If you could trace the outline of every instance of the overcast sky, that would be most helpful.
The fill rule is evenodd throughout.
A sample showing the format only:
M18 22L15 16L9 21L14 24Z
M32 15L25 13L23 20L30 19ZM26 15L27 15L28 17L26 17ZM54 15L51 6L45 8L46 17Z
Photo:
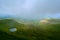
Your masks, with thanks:
M11 15L15 17L27 18L34 19L46 18L51 17L56 18L60 18L60 0L0 0L0 16L5 16L3 15L7 16L5 15Z

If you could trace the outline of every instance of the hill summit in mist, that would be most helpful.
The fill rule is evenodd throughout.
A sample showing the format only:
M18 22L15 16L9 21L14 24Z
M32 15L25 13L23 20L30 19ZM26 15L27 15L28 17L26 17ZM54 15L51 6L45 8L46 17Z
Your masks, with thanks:
M40 23L46 23L55 24L59 24L60 23L60 19L50 18L51 19L46 19L40 20Z

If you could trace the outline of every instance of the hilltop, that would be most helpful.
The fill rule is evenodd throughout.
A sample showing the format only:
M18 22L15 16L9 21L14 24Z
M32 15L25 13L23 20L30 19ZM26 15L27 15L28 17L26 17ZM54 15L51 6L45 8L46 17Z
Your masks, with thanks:
M60 24L60 19L56 19L52 18L50 19L46 19L40 20L40 23L44 23L51 24Z

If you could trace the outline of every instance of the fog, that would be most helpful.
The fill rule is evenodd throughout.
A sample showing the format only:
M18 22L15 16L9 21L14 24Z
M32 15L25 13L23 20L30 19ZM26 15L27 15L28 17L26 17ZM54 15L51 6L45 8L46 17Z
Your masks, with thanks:
M52 18L60 18L60 0L0 0L0 15L3 16L4 17L9 15L14 17L21 18L32 19L36 19L49 18L47 17ZM3 15L1 15L1 14L2 14Z

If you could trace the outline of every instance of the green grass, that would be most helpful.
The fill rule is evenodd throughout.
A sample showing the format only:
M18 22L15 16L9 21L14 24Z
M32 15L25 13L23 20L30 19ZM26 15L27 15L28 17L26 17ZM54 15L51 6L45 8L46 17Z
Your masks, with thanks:
M0 40L60 40L60 24L47 24L33 25L34 24L27 25L19 23L13 20L7 19L3 20L0 20ZM17 31L15 32L9 32L9 28L12 28L15 27L17 28ZM14 24L9 24L12 23ZM12 25L14 26L11 26Z

